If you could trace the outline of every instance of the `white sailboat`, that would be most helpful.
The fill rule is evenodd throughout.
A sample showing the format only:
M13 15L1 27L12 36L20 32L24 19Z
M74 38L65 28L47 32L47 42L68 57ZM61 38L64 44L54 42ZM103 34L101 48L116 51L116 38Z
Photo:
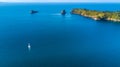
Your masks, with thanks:
M29 42L28 45L28 47L27 45L29 52L31 50L31 46Z

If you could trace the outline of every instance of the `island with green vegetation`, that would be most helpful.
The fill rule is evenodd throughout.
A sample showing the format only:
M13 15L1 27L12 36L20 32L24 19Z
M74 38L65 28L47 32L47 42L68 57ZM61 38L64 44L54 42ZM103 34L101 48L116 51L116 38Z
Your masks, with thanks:
M73 9L71 13L74 14L81 15L82 16L91 18L95 20L104 20L111 21L120 22L120 11L103 11L91 10L85 9L75 8L77 9Z

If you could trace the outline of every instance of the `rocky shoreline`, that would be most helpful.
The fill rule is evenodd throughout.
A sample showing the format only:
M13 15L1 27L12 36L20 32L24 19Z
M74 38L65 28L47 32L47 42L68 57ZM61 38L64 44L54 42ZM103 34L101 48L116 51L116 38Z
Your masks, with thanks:
M94 10L82 9L73 9L71 13L74 14L81 15L82 16L91 18L98 21L99 19L99 21L102 20L112 21L116 22L120 22L120 12L118 11L113 12L107 11L98 11Z

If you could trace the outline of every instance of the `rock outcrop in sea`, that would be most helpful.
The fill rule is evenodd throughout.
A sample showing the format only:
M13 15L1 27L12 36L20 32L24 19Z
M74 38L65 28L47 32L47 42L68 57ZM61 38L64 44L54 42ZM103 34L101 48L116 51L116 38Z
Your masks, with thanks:
M34 14L39 12L38 11L32 10L31 9L30 14Z
M66 13L65 9L64 11L63 9L61 12L62 15L65 15Z

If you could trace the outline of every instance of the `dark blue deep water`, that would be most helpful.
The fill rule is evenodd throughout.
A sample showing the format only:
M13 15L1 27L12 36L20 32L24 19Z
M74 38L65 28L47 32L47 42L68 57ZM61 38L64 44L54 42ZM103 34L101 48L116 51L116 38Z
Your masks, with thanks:
M95 21L91 19L83 17L76 15L71 15L69 12L74 8L85 8L94 10L109 11L115 11L120 10L120 4L118 3L105 3L103 4L97 3L49 3L1 3L0 6L0 67L120 67L120 23L116 23L107 21ZM40 11L39 12L38 14L30 15L29 12L31 9L36 10ZM60 13L62 9L66 9L67 13L65 16L61 16ZM31 45L31 50L28 50L27 46L28 44L29 42Z

